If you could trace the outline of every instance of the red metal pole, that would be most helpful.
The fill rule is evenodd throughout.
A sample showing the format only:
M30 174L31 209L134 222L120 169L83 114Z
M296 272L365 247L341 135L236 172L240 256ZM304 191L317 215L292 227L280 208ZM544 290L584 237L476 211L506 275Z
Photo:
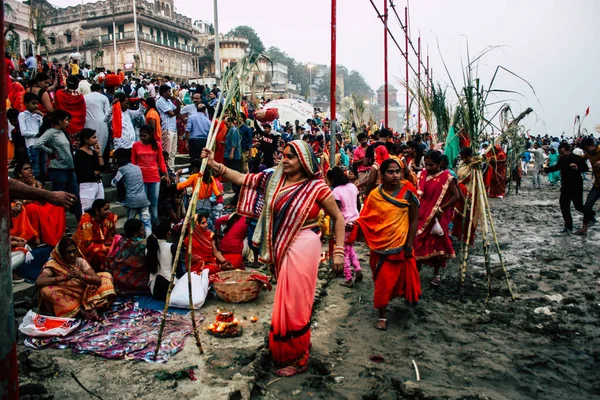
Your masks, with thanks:
M408 54L409 56L408 47L409 42L408 35L408 7L405 7L405 48L406 70L406 83L407 87L406 88L406 124L407 140L409 140L408 136L409 128L410 113L409 94L409 61Z
M389 128L389 113L388 104L389 100L388 77L388 29L387 25L388 17L388 0L384 0L384 13L383 17L384 29L384 104L384 114L385 128Z
M417 83L418 85L417 89L418 103L418 123L417 121L418 128L418 132L420 135L421 131L421 77L421 39L419 35L418 40L418 55L417 53L418 61Z
M8 188L8 132L6 114L7 84L4 80L6 76L6 67L4 61L0 65L0 106L0 399L5 400L19 399L18 382L18 371L12 284L12 277L9 228L10 224L10 206ZM4 32L4 0L0 0L0 23L1 31ZM4 57L5 42L3 38L0 42L0 52Z
M330 117L332 121L336 118L336 98L335 98L337 83L336 56L336 0L332 0L331 7L331 74L330 97L330 107L331 111L330 113ZM334 141L334 138L331 139Z

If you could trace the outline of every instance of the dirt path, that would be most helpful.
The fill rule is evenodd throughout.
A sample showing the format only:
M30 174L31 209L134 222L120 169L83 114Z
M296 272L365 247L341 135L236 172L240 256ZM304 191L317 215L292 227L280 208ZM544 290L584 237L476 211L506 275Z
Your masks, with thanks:
M43 373L21 371L22 382L42 382L57 399L76 399L93 398L75 383L69 373L74 372L89 389L106 399L192 399L249 398L280 399L386 399L409 398L440 399L600 399L600 255L600 229L595 228L587 238L557 235L562 223L558 202L558 190L546 189L536 192L524 188L520 195L491 202L499 239L508 266L517 301L510 301L502 274L494 274L492 299L485 305L487 286L481 245L473 248L464 302L458 300L457 259L450 263L442 278L442 286L434 290L428 285L432 272L426 267L422 272L423 298L417 307L408 307L397 298L389 309L389 329L383 332L373 329L377 314L372 306L373 285L370 271L365 268L365 281L351 289L340 286L341 278L329 278L321 271L313 324L311 365L308 373L291 378L277 379L263 344L268 331L273 292L262 294L259 301L236 306L237 316L260 315L260 322L248 325L242 338L221 340L202 335L206 355L199 356L192 336L188 339L185 349L164 365L105 360L90 356L74 355L68 350L47 350L36 352L52 359L55 368ZM156 381L154 373L160 370L172 371L198 364L198 381ZM202 312L210 319L221 302L211 299ZM368 267L366 247L359 246L363 267ZM418 365L421 381L417 383L413 361ZM373 363L372 356L379 356L383 361ZM581 216L575 216L577 226Z

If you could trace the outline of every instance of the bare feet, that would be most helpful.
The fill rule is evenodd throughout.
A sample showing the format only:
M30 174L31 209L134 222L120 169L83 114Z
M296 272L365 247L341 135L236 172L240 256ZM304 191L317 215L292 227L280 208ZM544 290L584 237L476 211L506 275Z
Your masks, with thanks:
M308 365L302 366L298 366L294 364L283 368L276 371L275 373L277 376L284 377L289 377L302 373L306 372L308 369Z
M430 282L431 285L434 286L439 286L441 283L441 276L439 275L434 275L433 279Z
M375 326L376 329L379 330L386 331L387 329L387 319L385 318L379 318Z

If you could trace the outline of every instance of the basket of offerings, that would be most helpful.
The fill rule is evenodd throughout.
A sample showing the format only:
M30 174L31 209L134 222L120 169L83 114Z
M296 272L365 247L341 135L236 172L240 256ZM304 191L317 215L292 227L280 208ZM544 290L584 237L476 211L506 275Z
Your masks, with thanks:
M260 294L265 284L271 291L271 286L269 282L269 277L255 271L231 270L233 271L225 271L217 273L212 280L213 286L217 295L221 300L232 303L238 303L247 302L255 299Z

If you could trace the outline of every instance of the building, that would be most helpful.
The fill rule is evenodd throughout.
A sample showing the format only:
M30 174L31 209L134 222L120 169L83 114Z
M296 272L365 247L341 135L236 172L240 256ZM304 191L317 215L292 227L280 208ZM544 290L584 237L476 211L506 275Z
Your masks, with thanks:
M18 59L25 56L29 53L36 53L36 49L33 31L35 27L35 22L31 18L29 6L19 1L13 0L5 0L5 28L8 32L6 36L6 50L10 53L13 58Z
M400 105L397 98L398 90L393 85L389 85L388 90L388 127L398 132L403 132L405 129L405 107ZM376 121L379 123L385 121L385 85L382 85L377 91Z
M204 54L204 49L198 44L203 27L194 24L191 19L175 12L173 0L138 0L136 6L137 28L134 24L133 2L129 0L107 0L64 8L56 8L46 2L42 5L48 16L44 29L48 39L46 51L51 59L66 62L72 53L79 52L84 62L94 67L103 67L107 69L120 69L131 72L136 71L170 76L178 80L185 80L200 75L200 59ZM136 35L139 49L136 52ZM116 52L114 40L116 38Z

